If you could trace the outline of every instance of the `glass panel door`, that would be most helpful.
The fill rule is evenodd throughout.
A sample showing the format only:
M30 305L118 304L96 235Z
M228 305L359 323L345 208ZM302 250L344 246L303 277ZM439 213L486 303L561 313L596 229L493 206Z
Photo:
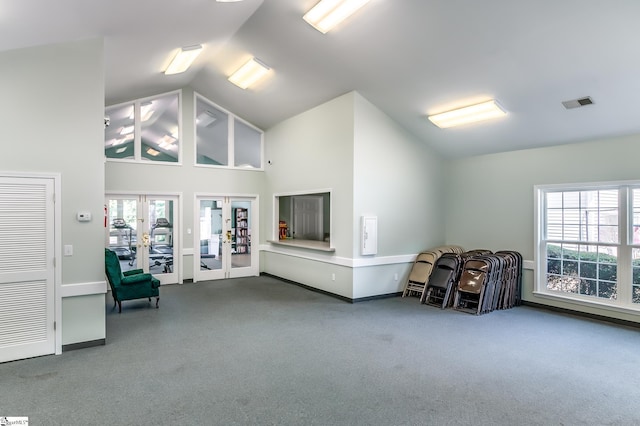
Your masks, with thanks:
M138 265L136 256L137 250L138 208L137 197L111 197L107 200L108 214L108 236L107 247L116 253L120 261L121 270L124 272L133 269L137 269Z
M196 236L194 243L194 281L200 281L245 276L258 275L258 265L257 252L252 249L252 236L256 235L252 215L256 198L234 198L222 196L203 197L197 197L196 206L199 212L199 218L196 222Z
M196 251L196 258L199 257L199 261L196 265L198 273L196 273L200 280L224 278L223 262L225 254L223 248L224 235L223 232L223 198L208 198L206 199L200 199L198 203L199 211L199 218L196 242L198 243L199 247Z
M177 222L178 218L177 213L178 198L174 196L122 195L108 195L107 200L108 232L106 246L115 252L120 260L120 265L123 272L134 269L141 269L145 272L153 274L163 284L178 283L178 264L180 257L174 242L179 241L177 234L179 228Z
M173 282L177 282L177 275L174 261L178 261L178 256L174 256L174 241L176 241L175 234L178 229L175 223L176 219L175 210L177 204L175 197L159 196L147 196L147 218L149 238L148 243L149 272L161 280L162 283Z
M251 208L252 202L249 200L237 200L231 200L232 226L231 261L232 276L241 276L242 272L237 269L251 269L252 264L251 253L251 222L252 216ZM250 273L245 275L251 275Z

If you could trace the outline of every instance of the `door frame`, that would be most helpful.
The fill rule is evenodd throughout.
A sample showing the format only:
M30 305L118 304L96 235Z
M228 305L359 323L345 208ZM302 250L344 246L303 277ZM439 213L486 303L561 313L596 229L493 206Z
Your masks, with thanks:
M173 219L173 225L178 234L178 238L174 240L174 255L174 269L177 265L177 284L183 283L184 266L183 263L183 236L181 230L181 220L183 213L182 192L150 191L145 191L141 190L137 191L128 190L124 191L109 190L104 193L105 204L110 196L129 196L136 197L140 196L155 197L160 197L164 196L177 198L177 208L173 211L177 212L178 217ZM105 231L105 243L108 242L108 225ZM175 260L177 257L177 263Z
M200 242L199 238L200 226L200 200L205 199L223 199L228 198L230 210L232 201L247 201L251 203L251 265L250 269L256 272L246 275L238 275L233 273L234 268L230 267L227 271L224 267L221 270L222 277L211 279L224 279L242 276L254 276L259 275L260 266L259 263L259 236L260 227L259 218L260 214L259 205L259 194L214 193L195 192L194 195L193 208L194 206L194 218L193 223L194 227L193 238L193 283L198 282L198 277L200 270ZM228 214L232 214L231 210Z

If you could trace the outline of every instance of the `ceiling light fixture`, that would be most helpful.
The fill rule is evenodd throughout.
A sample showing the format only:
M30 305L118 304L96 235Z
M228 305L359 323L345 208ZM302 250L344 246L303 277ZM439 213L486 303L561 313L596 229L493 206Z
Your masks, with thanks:
M202 47L201 45L190 46L181 48L171 62L167 68L164 73L167 75L169 75L181 73L187 70L198 55L201 53Z
M507 114L498 104L495 100L490 100L485 102L468 106L434 115L428 116L428 119L440 128L447 128L460 125L477 122L500 117Z
M303 19L319 31L324 34L332 29L359 9L371 0L321 0L303 16Z
M150 155L153 156L157 156L161 153L160 152L152 148L148 148L146 152Z
M203 127L208 127L214 123L217 119L213 112L206 110L197 116L196 120L197 124Z
M132 133L134 130L134 126L132 125L128 126L123 126L121 129L120 134L122 135L126 135Z
M270 71L269 67L258 59L254 57L233 73L228 79L232 83L243 89L245 89L262 78Z
M151 117L155 111L153 109L153 101L147 101L149 102L142 103L141 106L141 121L148 121Z

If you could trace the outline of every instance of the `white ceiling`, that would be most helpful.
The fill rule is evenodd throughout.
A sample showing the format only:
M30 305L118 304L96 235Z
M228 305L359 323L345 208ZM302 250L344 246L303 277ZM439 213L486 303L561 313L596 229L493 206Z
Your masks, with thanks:
M640 0L547 0L527 1L497 0L374 0L335 30L323 35L302 20L302 16L318 0L248 0L232 3L219 3L212 0L56 0L0 0L0 51L100 36L105 38L106 105L164 92L189 85L222 107L265 130L278 122L354 89L443 156L451 158L567 143L640 132ZM424 114L445 111L462 103L496 97L509 114L504 119L453 129L438 129L427 120ZM226 76L253 54L274 69L272 76L253 89L241 90L227 81ZM161 72L179 47L202 43L206 47L189 72L167 77ZM560 102L591 95L594 105L566 111Z

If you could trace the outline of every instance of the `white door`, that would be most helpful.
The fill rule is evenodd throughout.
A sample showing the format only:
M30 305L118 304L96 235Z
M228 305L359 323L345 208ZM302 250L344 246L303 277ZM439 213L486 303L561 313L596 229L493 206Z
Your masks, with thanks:
M154 275L162 284L179 283L179 275L180 259L178 241L179 223L178 210L179 200L177 196L165 195L115 195L107 195L108 217L109 223L106 246L118 254L122 271L134 269L141 269Z
M54 300L55 271L54 266L55 243L54 220L54 179L40 178L0 177L0 362L55 353Z
M293 211L294 211L293 224L294 238L308 240L314 240L323 241L323 200L322 196L296 196L292 198L294 202Z
M194 235L194 282L208 280L258 275L258 251L252 249L254 241L257 241L257 231L258 227L257 218L253 215L257 210L255 197L201 196L197 196L196 201L196 211L198 215L195 221L196 227Z

